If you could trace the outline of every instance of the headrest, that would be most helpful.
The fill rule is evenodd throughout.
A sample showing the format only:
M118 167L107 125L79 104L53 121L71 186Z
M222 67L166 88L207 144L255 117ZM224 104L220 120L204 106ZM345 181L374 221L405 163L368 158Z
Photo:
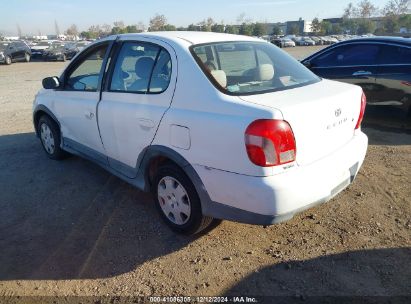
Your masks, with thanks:
M262 81L268 81L273 79L274 75L275 74L273 65L269 64L260 64L256 69L256 74L255 76L257 80Z
M226 73L222 70L213 70L209 72L211 73L211 74L214 78L219 84L221 87L226 88L227 84L227 78Z
M154 60L150 57L141 57L136 61L135 68L136 75L140 78L146 79L150 77L152 69L154 64Z

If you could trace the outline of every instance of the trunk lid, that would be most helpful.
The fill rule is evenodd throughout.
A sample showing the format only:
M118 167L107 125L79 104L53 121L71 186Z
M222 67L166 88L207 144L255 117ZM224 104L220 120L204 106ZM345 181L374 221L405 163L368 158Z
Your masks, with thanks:
M360 87L355 86L328 80L323 80L317 83L294 89L258 95L241 96L240 98L245 101L269 107L274 108L282 112L284 118L290 125L293 131L295 137L297 149L297 156L296 160L299 165L307 165L332 153L343 146L352 139L360 111L362 91Z

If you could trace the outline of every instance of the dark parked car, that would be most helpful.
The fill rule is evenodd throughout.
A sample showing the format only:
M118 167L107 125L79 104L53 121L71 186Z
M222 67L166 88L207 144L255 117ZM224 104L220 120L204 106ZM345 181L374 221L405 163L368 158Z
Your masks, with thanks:
M283 39L279 38L274 38L276 39L272 39L271 42L272 44L276 45L276 46L281 48L285 47L285 41L284 43Z
M21 61L29 62L31 58L31 53L30 49L25 42L21 41L12 41L8 42L0 42L0 63L4 63L8 65L12 63L12 62Z
M302 63L315 73L321 77L359 85L363 88L369 105L387 105L400 107L409 113L411 108L411 39L407 38L387 37L375 37L373 38L365 38L346 41L335 44L312 55L302 61Z
M52 42L46 41L40 41L39 43L38 41L35 45L31 46L32 58L33 59L42 59L44 51L50 47L51 43Z
M55 42L51 44L49 48L45 49L43 52L43 59L46 61L54 60L59 61L66 61L67 57L66 49L64 44L60 42Z

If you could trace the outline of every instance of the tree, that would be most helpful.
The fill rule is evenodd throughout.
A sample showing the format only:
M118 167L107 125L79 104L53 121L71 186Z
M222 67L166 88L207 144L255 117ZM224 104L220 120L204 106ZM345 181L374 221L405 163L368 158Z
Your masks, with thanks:
M328 21L322 21L321 24L321 32L327 35L333 34L332 33L332 24Z
M66 30L66 34L70 36L76 37L77 36L79 32L77 26L74 24L73 24Z
M358 29L357 34L361 35L375 32L375 25L371 20L367 19L363 19L358 22Z
M369 18L375 15L378 11L377 7L376 7L368 0L362 0L358 5L358 13L359 17L364 18Z
M253 32L253 36L260 37L261 37L267 34L267 29L266 24L260 23L258 23L258 22L254 24Z
M119 26L114 26L111 31L111 34L114 35L122 34L126 33L126 29L118 27Z
M407 13L409 8L411 4L411 0L390 0L384 8L382 13L386 16L399 16Z
M136 25L128 25L130 26L126 26L126 33L137 33L141 32L137 27Z
M318 35L322 33L321 32L322 28L321 23L318 18L314 18L312 21L311 28L313 32L313 33Z
M173 25L167 24L163 26L160 30L165 31L175 31L177 30L175 26Z
M163 15L156 14L153 18L150 19L149 26L149 31L158 31L162 30L167 23L167 20L165 16Z
M190 24L187 29L187 31L198 31L199 29L197 25L191 24Z
M224 24L214 24L213 26L212 24L211 30L212 32L223 33L224 33L225 29L225 28Z
M352 34L356 34L358 30L358 24L357 20L353 19L345 19L342 24L342 26L345 32Z
M332 24L331 33L335 35L339 35L343 33L344 31L342 27L341 28L340 24L336 23L334 24Z
M125 27L125 25L123 21L116 21L114 22L113 23L114 27L119 27L117 28L124 29Z
M254 25L252 24L243 23L240 27L239 32L239 34L243 35L252 36L253 34L254 29Z
M103 24L101 27L102 34L103 32L105 35L109 35L112 31L112 26L108 24Z
M353 4L354 3L349 3L347 7L344 10L343 18L345 19L349 19L357 16L358 15L358 11Z
M227 25L225 28L225 33L232 34L239 34L239 28L237 26L231 25Z
M280 26L276 24L275 26L274 24L272 31L272 35L279 36L277 35L281 35L283 34L282 30Z

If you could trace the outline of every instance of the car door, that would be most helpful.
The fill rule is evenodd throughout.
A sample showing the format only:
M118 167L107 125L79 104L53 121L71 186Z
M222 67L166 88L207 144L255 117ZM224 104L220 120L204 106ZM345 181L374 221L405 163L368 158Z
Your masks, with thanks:
M368 100L375 100L377 88L376 85L377 61L380 50L380 44L362 43L351 43L349 44L345 44L331 48L315 57L310 60L310 68L313 72L321 77L325 78L358 85L362 87L366 95Z
M55 90L54 103L55 113L58 118L60 123L64 146L77 151L88 156L101 163L107 164L107 160L102 142L99 133L97 122L97 105L100 99L100 87L104 71L104 67L107 61L110 42L103 42L91 48L71 63L62 77L62 90Z
M18 50L16 42L11 42L8 46L8 51L9 55L12 59L13 61L15 60L19 60L19 50Z
M138 167L137 161L144 149L149 146L153 140L163 115L170 106L174 92L177 74L176 56L173 49L167 44L160 41L153 42L148 39L142 38L138 41L122 40L118 42L116 58L111 62L108 79L98 107L98 117L101 137L108 156L109 163L112 168L126 176L132 178L137 175Z
M376 78L376 83L378 87L378 93L374 102L377 105L391 105L403 107L407 111L411 101L411 47L400 45L391 45L387 44L382 46L382 51L378 60L378 68Z

